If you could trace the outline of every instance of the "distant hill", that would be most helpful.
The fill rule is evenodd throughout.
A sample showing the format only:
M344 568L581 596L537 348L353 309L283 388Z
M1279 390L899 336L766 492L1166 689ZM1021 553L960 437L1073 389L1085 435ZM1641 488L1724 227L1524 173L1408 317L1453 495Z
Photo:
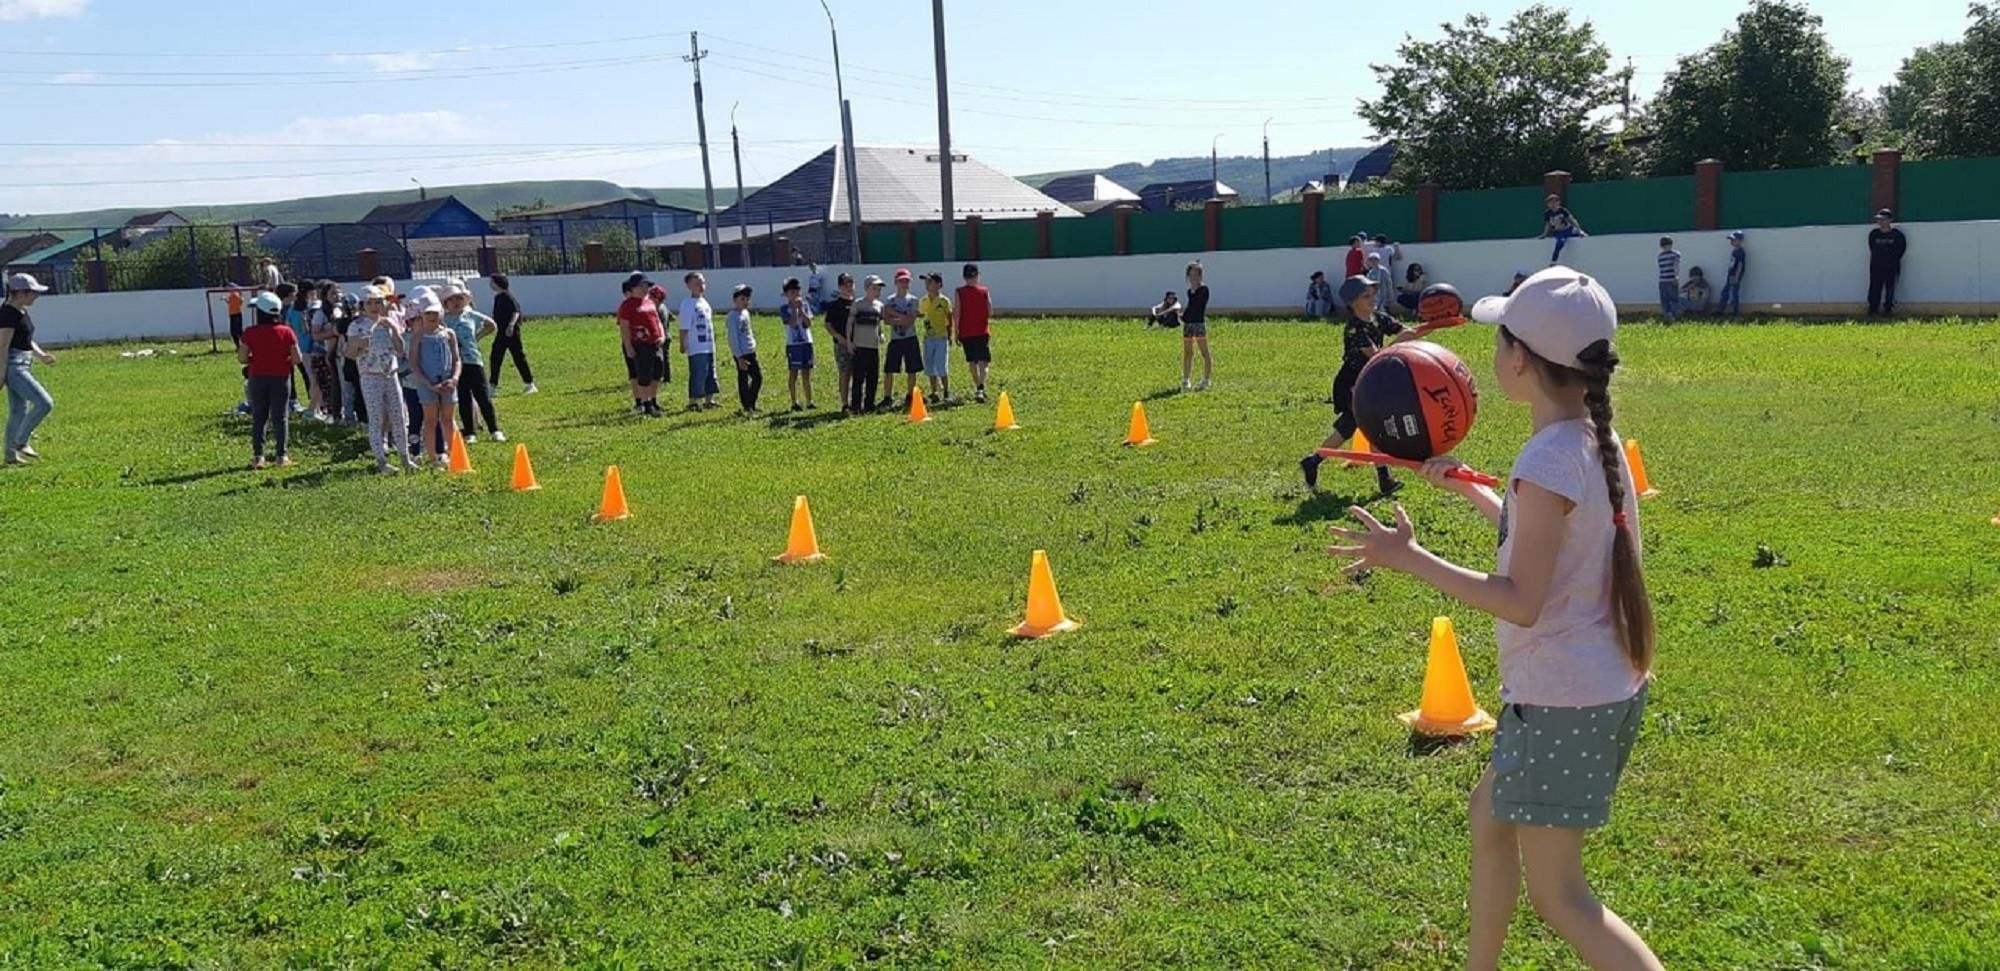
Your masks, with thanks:
M454 195L474 209L491 218L500 208L535 204L538 200L553 208L622 198L652 198L662 203L701 210L703 190L699 188L638 189L598 180L553 180L426 187L427 195ZM380 204L416 201L419 192L414 189L311 197L271 202L208 206L167 206L172 210L195 222L232 222L265 219L277 225L355 221ZM79 212L0 217L0 229L114 227L141 213L157 211L163 207L107 209ZM726 196L718 186L718 206ZM733 184L725 198L735 198Z
M1124 163L1105 169L1072 170L1022 176L1022 181L1038 187L1055 177L1082 172L1096 172L1134 191L1152 183L1207 179L1211 173L1211 162L1207 156L1155 160L1149 163ZM1280 195L1309 181L1322 181L1331 173L1345 173L1362 157L1374 149L1370 146L1327 149L1305 155L1275 156L1271 159L1271 185L1273 194ZM1247 200L1261 200L1264 192L1262 157L1224 156L1217 160L1216 169L1222 182L1235 189Z

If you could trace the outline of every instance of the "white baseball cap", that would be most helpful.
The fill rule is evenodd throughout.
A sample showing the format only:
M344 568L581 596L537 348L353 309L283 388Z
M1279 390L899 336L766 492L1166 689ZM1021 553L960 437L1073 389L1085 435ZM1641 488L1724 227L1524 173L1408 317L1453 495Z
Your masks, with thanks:
M416 295L410 311L415 314L422 314L432 312L442 312L442 304L438 297L432 292L427 291Z
M253 308L266 314L275 315L282 313L284 309L284 303L273 293L266 291L258 294L250 303Z
M49 288L38 281L33 275L26 273L16 273L7 277L6 288L9 292L30 291L38 293L46 292Z
M1573 367L1581 363L1578 356L1598 341L1613 341L1617 327L1617 314L1611 297L1602 285L1582 271L1558 265L1536 272L1520 284L1510 296L1491 296L1478 300L1469 314L1476 321L1500 325L1540 356L1556 364Z

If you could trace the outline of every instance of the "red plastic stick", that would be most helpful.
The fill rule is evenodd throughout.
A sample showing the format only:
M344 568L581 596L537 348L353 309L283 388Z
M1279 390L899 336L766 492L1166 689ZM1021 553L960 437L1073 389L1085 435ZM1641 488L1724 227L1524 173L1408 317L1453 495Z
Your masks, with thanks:
M1424 463L1414 460L1404 459L1380 453L1323 448L1316 451L1320 457L1368 464L1389 465L1412 469L1420 469ZM1448 477L1474 484L1497 488L1502 484L1497 477L1465 467L1458 467L1447 473Z

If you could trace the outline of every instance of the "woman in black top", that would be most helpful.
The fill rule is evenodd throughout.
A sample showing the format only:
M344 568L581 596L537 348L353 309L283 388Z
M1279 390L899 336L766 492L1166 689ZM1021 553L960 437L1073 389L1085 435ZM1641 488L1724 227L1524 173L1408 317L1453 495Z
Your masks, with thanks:
M511 353L520 379L524 386L523 395L534 394L538 390L522 344L521 330L524 314L518 301L511 293L509 279L505 274L495 273L490 279L490 286L493 292L492 315L498 328L490 356L492 362L488 377L491 390L498 393L500 385L500 376L507 354Z
M35 327L27 311L47 288L30 275L18 272L7 279L5 304L0 306L0 343L6 346L5 382L9 406L5 435L5 464L16 465L39 456L29 444L33 433L53 407L53 399L31 374L32 363L37 360L45 364L54 364L55 358L41 349L34 339Z
M1182 316L1183 352L1182 391L1193 389L1206 390L1211 386L1212 362L1205 323L1205 313L1209 298L1209 289L1203 282L1203 268L1199 260L1187 264L1186 277L1188 286L1186 306ZM1198 387L1191 384L1191 371L1193 355L1198 346L1204 364L1204 375Z

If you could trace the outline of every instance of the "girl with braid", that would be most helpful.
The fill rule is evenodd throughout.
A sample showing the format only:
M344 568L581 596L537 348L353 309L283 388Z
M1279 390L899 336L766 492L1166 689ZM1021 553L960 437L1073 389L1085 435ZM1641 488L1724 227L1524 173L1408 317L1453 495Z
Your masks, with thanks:
M1464 497L1499 529L1497 568L1484 573L1448 562L1417 544L1410 519L1399 504L1391 527L1356 506L1351 512L1365 528L1332 530L1345 542L1330 552L1359 557L1346 572L1377 568L1407 573L1496 618L1503 705L1491 763L1470 796L1472 854L1467 968L1496 969L1523 878L1535 912L1593 968L1660 968L1660 962L1631 928L1596 898L1583 871L1582 848L1586 831L1606 824L1611 800L1636 738L1647 697L1655 641L1654 614L1643 577L1635 496L1613 421L1609 384L1620 360L1612 348L1617 322L1612 300L1600 283L1573 269L1556 266L1529 277L1508 297L1488 297L1473 307L1473 319L1498 324L1494 374L1505 396L1528 404L1534 430L1512 467L1504 495L1445 476L1461 463L1447 456L1431 459L1423 471L1428 482Z

